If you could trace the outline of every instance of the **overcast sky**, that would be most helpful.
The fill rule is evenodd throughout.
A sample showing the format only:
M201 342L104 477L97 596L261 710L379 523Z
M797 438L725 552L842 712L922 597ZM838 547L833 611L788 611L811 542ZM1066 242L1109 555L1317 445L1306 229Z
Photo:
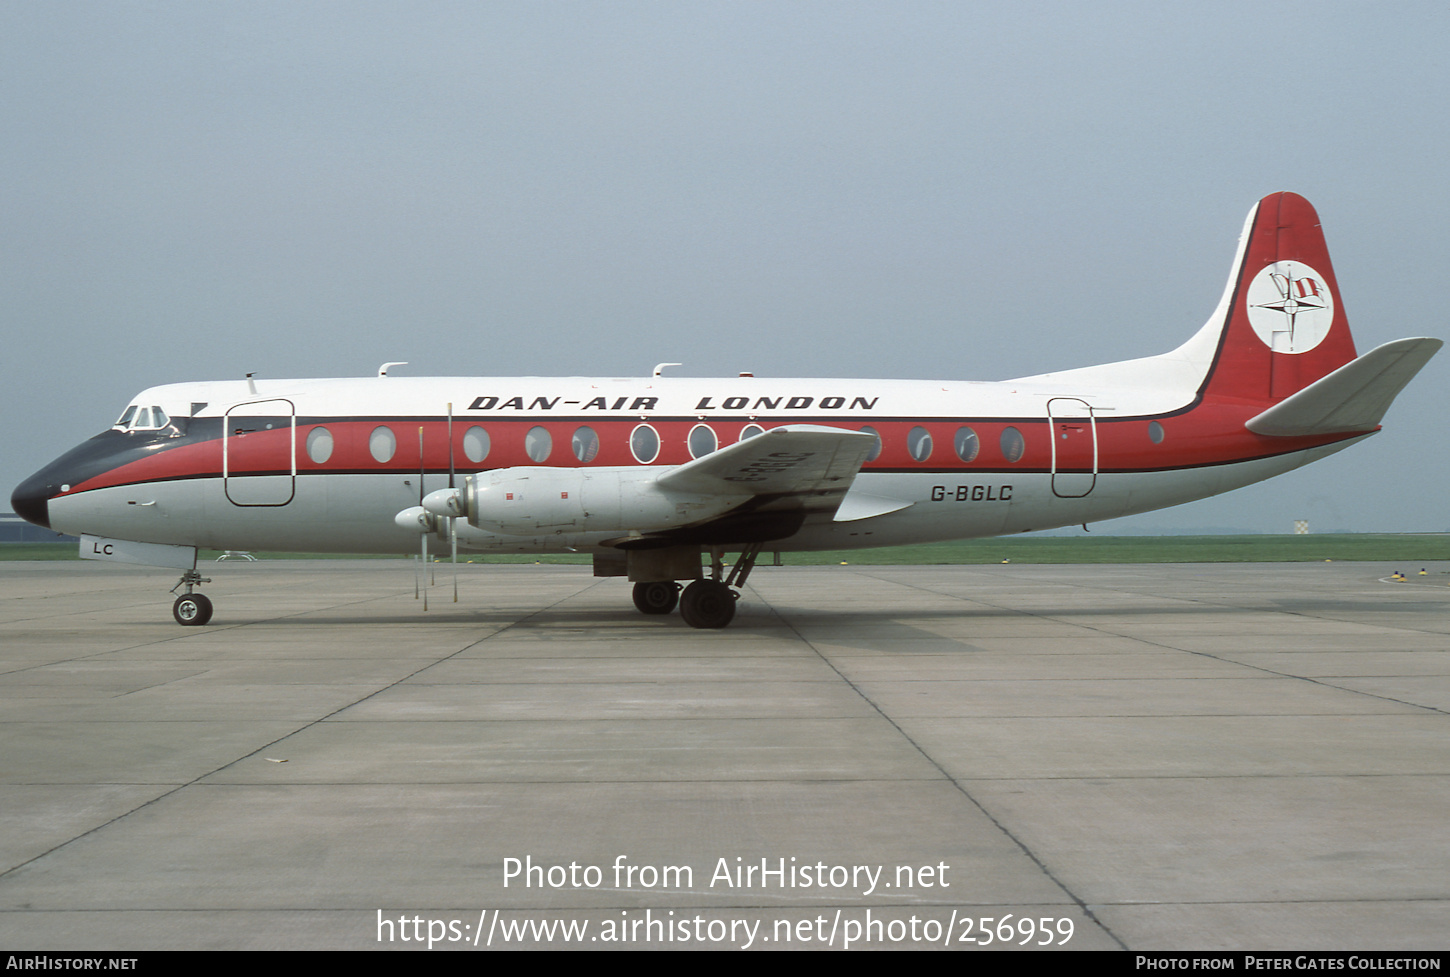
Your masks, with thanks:
M1001 379L1172 349L1203 323L1221 291L1244 214L1266 192L1297 190L1318 206L1360 351L1405 335L1450 336L1445 300L1450 99L1444 54L1450 11L1443 3L527 3L89 2L0 0L0 314L4 320L2 485L8 490L65 449L107 427L136 391L163 382L216 378L371 375L384 360L409 360L408 375L640 375L658 361L682 361L676 374ZM1096 531L1228 527L1287 533L1299 517L1319 531L1450 530L1443 412L1450 354L1441 354L1395 404L1380 435L1325 462L1226 497L1094 527Z

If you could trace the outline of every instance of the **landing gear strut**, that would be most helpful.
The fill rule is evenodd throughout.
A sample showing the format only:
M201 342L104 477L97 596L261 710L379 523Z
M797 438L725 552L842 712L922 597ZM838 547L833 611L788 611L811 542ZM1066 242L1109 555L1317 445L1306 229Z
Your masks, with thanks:
M723 581L724 571L722 552L717 548L712 551L712 579L695 581L686 587L680 599L681 617L691 627L706 629L718 629L726 627L733 619L739 594L734 588L743 586L755 564L761 546L757 543L749 546L743 551Z
M178 624L185 626L202 626L209 622L213 613L212 603L205 595L193 592L193 587L198 584L211 582L209 578L203 578L194 568L184 572L178 584L172 588L172 592L185 585L186 592L179 596L173 604L173 615Z
M636 582L633 588L633 600L636 607L641 613L652 615L662 615L670 613L679 601L680 587L674 581Z

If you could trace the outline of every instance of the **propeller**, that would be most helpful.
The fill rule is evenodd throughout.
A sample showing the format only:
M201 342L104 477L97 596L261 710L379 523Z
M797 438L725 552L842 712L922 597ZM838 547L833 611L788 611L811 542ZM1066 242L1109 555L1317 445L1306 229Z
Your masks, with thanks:
M426 537L436 524L436 518L422 507L414 505L404 509L397 513L394 518L395 524L401 529L418 532L423 540L423 551L426 559ZM423 596L426 610L426 595L422 594L423 589L419 579L421 568L415 574L415 599Z
M421 507L425 491L424 485L425 463L423 451L424 447L424 428L420 425L418 431L420 462L419 497L419 506ZM428 519L423 518L424 531L421 535L421 565L424 573L429 572L428 559ZM428 609L427 594L427 587L431 585L431 579L422 589L423 608L426 613Z
M448 489L453 490L455 486L455 445L453 433L453 420L452 401L447 404L447 429L449 464L449 480ZM453 577L454 589L453 602L458 603L458 565L457 557L458 553L456 527L456 518L449 517L449 532L451 548L451 560L453 567Z
M395 517L395 523L402 528L420 532L421 564L419 575L415 579L415 600L421 596L424 611L428 610L427 588L436 585L436 575L428 557L428 534L439 530L441 517L447 515L454 581L454 602L458 602L457 545L456 516L451 509L441 513L435 513L423 504L427 493L425 485L426 467L424 426L418 428L419 452L419 504L400 511ZM453 496L456 477L456 464L453 440L453 414L451 401L447 406L447 429L449 449L449 489L432 492L433 495ZM426 584L421 579L424 572L429 575Z

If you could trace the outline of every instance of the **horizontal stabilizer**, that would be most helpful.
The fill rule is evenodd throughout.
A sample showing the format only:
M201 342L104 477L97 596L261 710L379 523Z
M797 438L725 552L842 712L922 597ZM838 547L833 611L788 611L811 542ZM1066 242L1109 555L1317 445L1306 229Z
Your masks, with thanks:
M1396 396L1443 345L1440 340L1431 338L1409 338L1387 343L1344 365L1246 422L1247 429L1257 434L1272 436L1298 436L1374 430Z
M664 472L655 482L664 491L705 495L772 496L803 497L812 501L805 509L834 511L850 487L876 440L873 434L815 425L790 425L778 427Z

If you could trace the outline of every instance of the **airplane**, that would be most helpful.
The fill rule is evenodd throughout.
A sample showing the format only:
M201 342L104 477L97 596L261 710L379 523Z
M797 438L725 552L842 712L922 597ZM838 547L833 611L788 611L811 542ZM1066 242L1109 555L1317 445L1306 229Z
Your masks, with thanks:
M1333 454L1375 433L1394 398L1442 346L1437 338L1403 338L1357 356L1317 213L1305 198L1285 191L1264 197L1248 213L1224 295L1206 324L1182 345L1161 355L998 382L665 377L663 363L647 378L413 378L388 375L391 362L370 378L178 382L138 393L111 428L70 450L14 489L12 508L30 522L81 537L82 556L182 569L172 615L182 626L204 625L214 610L196 568L197 549L408 553L433 538L454 552L592 553L594 575L627 577L639 612L661 616L675 609L694 628L724 628L763 547L774 552L853 548L996 536L1104 520L1201 499L1263 480Z

